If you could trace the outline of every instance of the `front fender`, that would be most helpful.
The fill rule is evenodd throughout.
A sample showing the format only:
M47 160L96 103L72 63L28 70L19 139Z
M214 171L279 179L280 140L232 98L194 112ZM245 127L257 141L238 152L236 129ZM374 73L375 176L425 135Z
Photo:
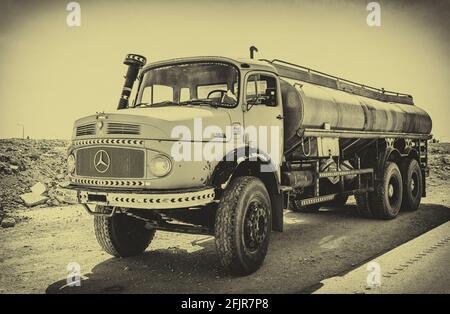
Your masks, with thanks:
M229 181L240 167L246 163L255 163L258 167L260 173L271 173L275 175L277 186L278 189L280 181L279 172L276 166L272 161L269 155L264 152L248 146L242 147L229 152L223 158L217 165L214 170L209 183L211 185L220 188L225 188Z
M235 177L246 175L251 175L257 177L263 181L269 193L271 199L272 217L272 229L279 232L283 231L283 196L280 189L280 181L279 170L276 165L272 162L268 154L249 147L245 147L240 149L235 150L226 155L223 160L219 162L215 169L211 178L211 185L221 189L225 189L230 181Z

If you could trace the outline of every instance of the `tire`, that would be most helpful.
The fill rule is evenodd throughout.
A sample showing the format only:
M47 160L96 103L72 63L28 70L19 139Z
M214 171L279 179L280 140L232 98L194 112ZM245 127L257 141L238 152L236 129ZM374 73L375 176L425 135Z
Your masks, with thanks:
M355 193L355 195L357 214L362 217L367 218L373 218L373 214L369 204L369 192L366 192L362 193ZM362 181L362 187L364 188L368 188L369 184L367 180Z
M155 235L156 230L149 230L144 227L145 222L129 216L120 213L110 217L94 216L94 223L95 233L98 243L105 252L116 257L128 257L138 255L145 251ZM110 211L111 207L97 206L96 210L105 213Z
M240 275L247 275L252 273L259 269L265 258L268 248L272 223L270 198L266 188L262 181L256 177L248 176L242 176L234 179L228 186L223 194L217 210L215 225L215 242L222 266L230 273Z
M403 197L401 209L403 211L414 211L418 209L421 200L423 188L423 182L422 173L419 164L416 159L408 159L404 160L401 164L401 171L403 182Z
M384 169L382 182L377 183L374 188L374 192L356 193L355 197L357 204L358 213L362 216L368 218L374 217L381 219L392 219L397 216L402 204L403 190L402 176L398 167L394 162L386 162Z
M393 162L387 162L384 170L383 181L375 186L375 191L370 200L370 204L373 213L376 218L385 219L392 219L397 216L402 204L403 186L401 174L398 166Z

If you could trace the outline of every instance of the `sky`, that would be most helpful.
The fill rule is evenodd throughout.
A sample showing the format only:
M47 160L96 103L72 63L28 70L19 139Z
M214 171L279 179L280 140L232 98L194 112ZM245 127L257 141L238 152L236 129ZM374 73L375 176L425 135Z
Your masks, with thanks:
M424 1L378 1L381 6L381 27L369 27L366 22L368 1L292 0L249 1L241 0L128 1L80 0L81 22L80 27L69 27L66 22L68 1L0 0L0 41L0 138L21 137L22 129L18 124L25 125L25 135L34 138L70 138L74 120L99 111L115 111L120 94L126 67L122 64L125 54L132 52L145 55L150 62L172 58L203 55L216 55L234 57L248 57L248 46L255 45L259 50L255 57L269 59L278 58L370 85L413 95L416 105L426 110L433 119L433 135L442 141L450 141L449 103L450 95L450 0Z

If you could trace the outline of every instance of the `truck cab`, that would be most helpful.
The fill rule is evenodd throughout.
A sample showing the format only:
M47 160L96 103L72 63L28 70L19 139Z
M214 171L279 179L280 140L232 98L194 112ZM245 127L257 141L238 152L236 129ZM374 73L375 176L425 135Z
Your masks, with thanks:
M227 178L213 172L217 165L237 150L252 146L255 134L245 133L245 127L268 128L277 128L276 136L272 151L258 149L258 153L270 160L270 155L282 156L283 130L283 112L279 82L275 69L266 63L250 60L235 60L217 57L198 57L164 61L151 64L143 68L138 78L134 95L128 104L111 113L98 113L75 121L69 155L75 161L70 173L70 182L73 186L98 188L112 190L119 188L151 190L155 199L158 191L162 195L155 206L177 208L205 203L213 198L215 185ZM175 201L163 196L171 190L185 192L189 199L200 196L201 200L187 203L185 198ZM213 143L219 152L208 153L206 143ZM275 175L280 182L280 174L275 170ZM111 197L112 192L106 196Z

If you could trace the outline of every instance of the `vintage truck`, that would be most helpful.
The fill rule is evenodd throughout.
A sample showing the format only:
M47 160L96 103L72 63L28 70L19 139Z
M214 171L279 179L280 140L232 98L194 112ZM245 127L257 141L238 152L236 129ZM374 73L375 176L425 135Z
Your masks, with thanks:
M316 211L323 205L341 208L350 195L355 195L357 212L364 217L391 219L397 216L400 210L412 211L417 209L424 194L427 172L427 141L431 136L431 119L425 111L415 106L411 96L371 87L280 60L233 59L222 57L190 57L146 64L145 57L130 53L123 63L128 66L124 85L117 110L110 113L97 113L75 121L67 159L69 180L60 190L60 196L67 202L82 204L94 218L95 233L101 247L112 256L127 257L139 254L146 250L157 230L213 235L221 264L231 273L244 275L256 271L261 265L267 253L271 231L283 231L283 211L289 208L295 212Z

